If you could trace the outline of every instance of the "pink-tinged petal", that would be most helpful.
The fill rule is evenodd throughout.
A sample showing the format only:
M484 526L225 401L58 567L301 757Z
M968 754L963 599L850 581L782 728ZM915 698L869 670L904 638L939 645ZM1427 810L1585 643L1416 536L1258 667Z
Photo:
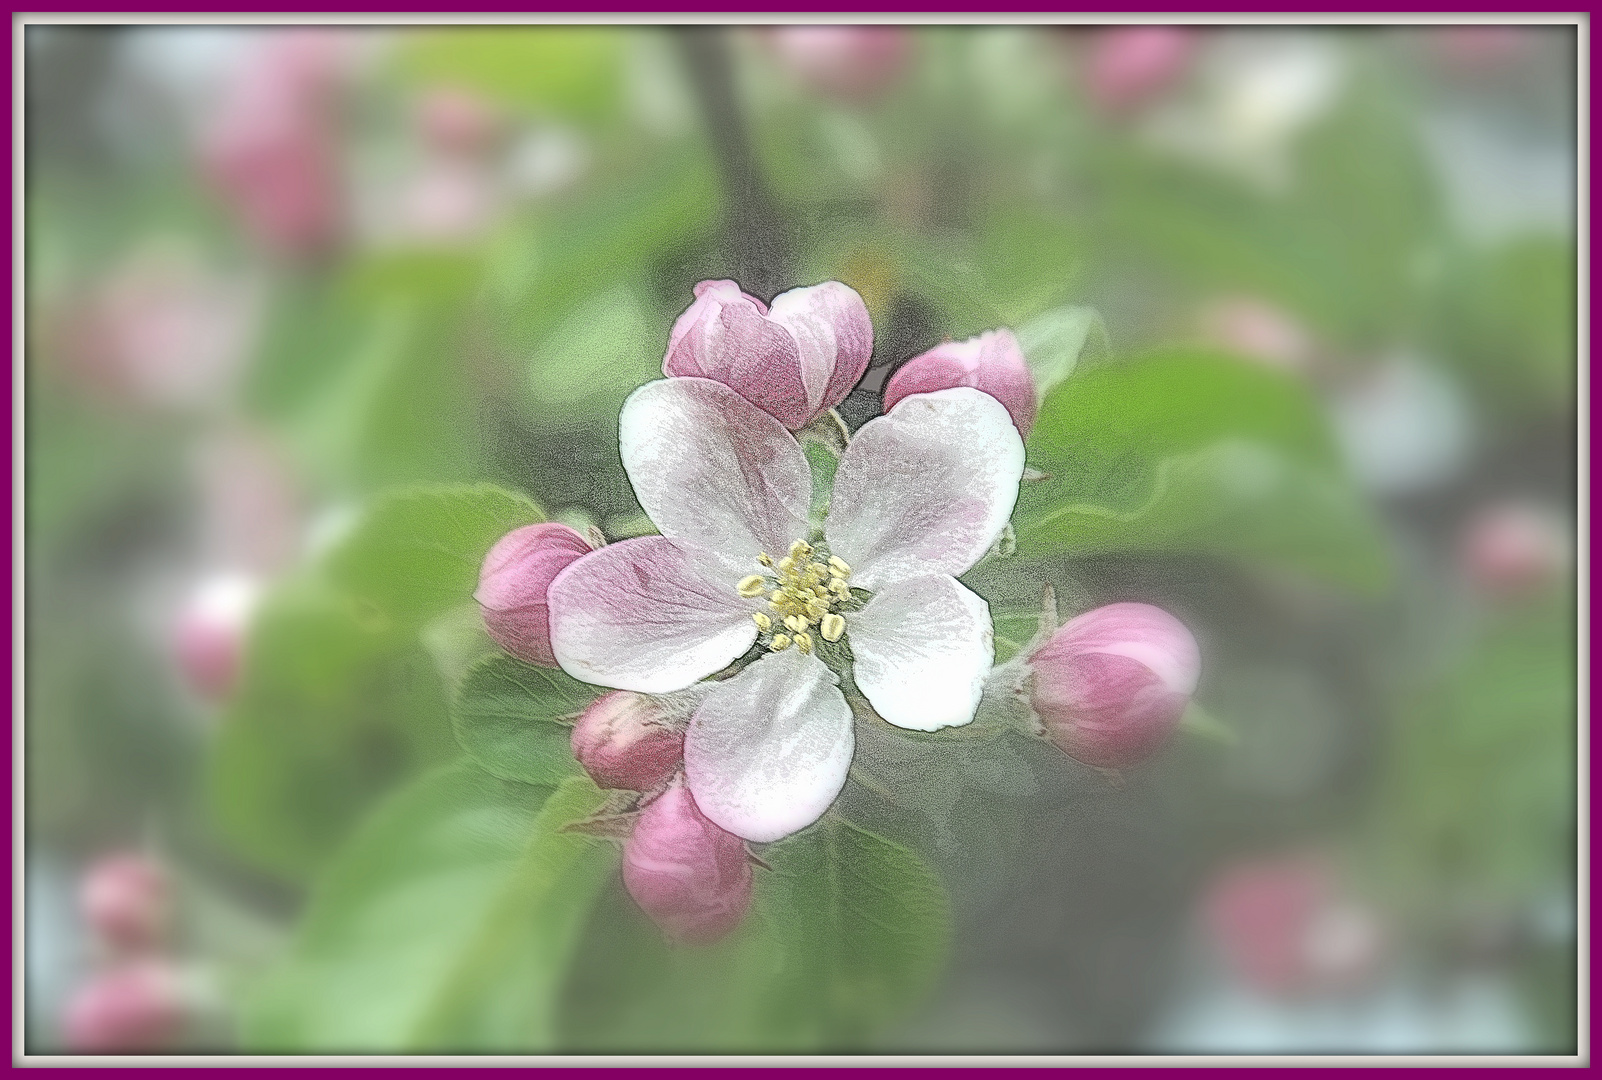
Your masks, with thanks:
M984 555L1012 515L1024 466L1024 445L1005 408L995 398L971 388L961 387L906 398L887 415L874 419L859 430L843 454L836 474L826 531L831 551L854 567L852 584L875 590L899 579L935 574L960 575Z
M100 940L119 950L129 952L159 949L165 942L171 929L172 909L172 888L166 868L154 859L136 853L126 852L99 857L88 869L80 885L79 904L84 921Z
M1037 398L1034 380L1020 345L1011 330L999 329L962 342L947 342L906 362L889 381L884 392L884 408L890 412L904 397L961 386L978 389L994 397L1006 407L1022 437L1027 438L1037 414Z
M645 693L665 693L683 688L724 667L749 649L758 631L749 614L757 607L734 590L738 573L711 552L693 543L658 537L644 537L609 545L586 555L563 570L549 586L551 642L556 661L569 675L592 684Z
M645 384L624 403L620 421L621 458L642 506L664 536L692 540L750 569L759 551L781 552L806 533L811 487L810 469L800 446L782 424L721 383L701 378L672 378Z
M933 575L894 582L875 594L864 609L846 617L857 685L882 718L893 725L913 730L932 731L971 722L993 659L992 619L986 602L948 575Z
M871 322L865 302L851 287L832 281L809 287L793 289L775 298L769 318L789 332L799 347L801 377L805 388L809 415L802 423L839 404L862 377L871 357L873 343Z
M833 674L817 657L791 649L764 657L708 694L692 718L685 742L685 772L697 805L717 825L749 841L773 841L811 825L832 804L845 782L854 749L852 715Z
M623 880L632 898L672 940L692 944L707 944L724 936L741 922L752 899L753 869L744 841L714 824L699 809L689 791L678 780L644 808L623 850Z

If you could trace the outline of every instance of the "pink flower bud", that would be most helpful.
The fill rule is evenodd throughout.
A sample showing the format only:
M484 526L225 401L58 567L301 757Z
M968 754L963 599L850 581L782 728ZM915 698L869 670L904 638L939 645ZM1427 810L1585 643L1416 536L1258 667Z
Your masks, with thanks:
M1037 405L1034 380L1016 337L1010 330L999 328L962 342L946 342L906 362L890 378L884 392L884 408L887 413L906 396L964 386L980 390L994 397L1006 407L1021 436L1027 438L1035 420Z
M1554 514L1539 507L1509 502L1483 507L1469 520L1462 535L1460 560L1465 574L1472 585L1490 596L1505 599L1527 594L1555 581L1566 569L1571 555L1570 538Z
M171 913L171 899L169 881L163 868L150 859L136 853L121 853L100 858L89 867L80 886L79 903L85 922L98 937L115 949L126 951L146 950L161 944L168 935Z
M472 92L449 87L434 87L425 92L416 105L416 120L420 134L430 149L437 153L468 156L479 156L491 147L498 133L498 120L490 105Z
M489 635L512 655L531 663L556 667L550 640L549 617L546 594L551 581L565 568L592 550L585 538L571 527L557 523L541 523L516 529L499 540L485 557L474 598L480 603Z
M1199 679L1199 649L1188 629L1163 609L1136 603L1118 603L1095 609L1070 620L1029 656L1031 704L1051 741L1071 757L1095 767L1114 768L1135 764L1155 751L1176 726Z
M700 811L682 781L676 782L644 808L624 849L623 874L625 886L640 908L672 938L685 943L705 944L720 939L740 924L750 904L753 880L752 866L743 840L712 823Z
M722 382L794 431L840 403L865 372L872 350L872 328L866 305L855 291L837 281L791 290L775 298L771 310L757 298L744 294L734 281L703 281L695 287L696 301L675 321L663 366L664 375L708 378Z
M1381 959L1383 936L1380 921L1372 909L1341 897L1334 869L1327 860L1312 852L1241 863L1227 869L1208 889L1204 901L1204 920L1227 961L1241 978L1260 991L1278 995L1351 988L1372 973Z
M179 613L174 631L173 648L180 676L193 692L207 701L216 702L223 700L233 691L242 668L248 625L260 593L258 581L246 575L224 573L203 580Z
M71 996L65 1008L62 1033L66 1046L75 1053L155 1052L171 1048L181 1034L188 1012L184 999L180 974L170 963L152 958L118 966L94 976Z
M599 787L649 792L666 783L683 763L684 726L675 724L650 696L626 691L615 691L602 695L586 710L572 731L572 753Z
M1196 30L1187 27L1146 25L1116 27L1097 32L1085 74L1086 89L1092 102L1105 112L1120 113L1139 108L1171 86L1183 75L1197 43Z
M1292 371L1304 371L1310 366L1313 354L1313 343L1306 329L1284 311L1266 302L1250 297L1233 297L1212 302L1201 312L1202 335L1208 341L1243 357L1260 361L1270 366Z
M344 197L335 93L340 75L353 54L350 36L322 31L302 30L263 36L260 49L241 64L221 93L213 119L202 135L199 150L203 170L252 237L272 251L296 257L320 255L338 239L344 224Z
M852 25L800 25L774 28L766 33L767 42L781 64L809 89L821 94L851 103L865 104L883 95L901 78L911 57L913 38L904 27Z

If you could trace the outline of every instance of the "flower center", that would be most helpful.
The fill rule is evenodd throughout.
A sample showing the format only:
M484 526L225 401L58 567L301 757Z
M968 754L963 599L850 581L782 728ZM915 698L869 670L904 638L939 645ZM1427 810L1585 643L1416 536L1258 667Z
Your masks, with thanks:
M742 597L755 598L766 594L768 611L751 613L771 652L782 652L793 645L803 653L810 653L816 644L813 631L825 642L838 642L847 628L841 610L853 609L860 604L849 584L852 568L837 556L824 556L805 541L798 540L790 546L788 554L776 560L764 552L757 557L763 570L741 579L735 587Z

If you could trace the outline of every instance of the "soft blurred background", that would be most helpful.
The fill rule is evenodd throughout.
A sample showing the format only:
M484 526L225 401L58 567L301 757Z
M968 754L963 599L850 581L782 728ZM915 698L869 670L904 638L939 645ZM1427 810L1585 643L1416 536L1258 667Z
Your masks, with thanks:
M1203 641L1205 730L1183 729L1159 758L1114 780L1022 739L878 761L900 802L848 788L846 811L925 854L951 892L954 932L944 973L916 1010L871 1035L871 1049L944 1052L1572 1052L1576 1044L1576 30L1573 26L1253 27L1100 26L290 28L30 25L26 30L26 990L28 1049L250 1049L238 1006L286 951L308 898L339 887L341 854L374 806L416 774L456 755L445 701L477 619L471 604L390 620L332 602L328 583L394 554L350 542L373 496L398 484L487 482L528 495L559 519L627 536L640 515L616 458L616 411L630 389L658 375L668 329L699 279L731 277L760 297L832 277L860 291L875 320L874 366L841 411L853 427L876 414L887 373L936 342L1011 325L1035 356L1062 353L1089 416L1122 419L1030 454L1095 502L1120 507L1127 527L1020 554L1073 610L1127 598L1178 612ZM1245 509L1175 526L1146 495L1167 459L1244 440L1280 449ZM582 941L551 1047L653 1049L595 1012L605 942ZM1213 383L1121 378L1122 364L1159 347L1224 355ZM394 988L339 969L353 1017ZM351 1050L429 1045L414 1033L389 1033ZM340 940L323 963L361 967L360 948ZM390 878L375 870L360 882L382 904ZM429 941L437 916L392 937Z

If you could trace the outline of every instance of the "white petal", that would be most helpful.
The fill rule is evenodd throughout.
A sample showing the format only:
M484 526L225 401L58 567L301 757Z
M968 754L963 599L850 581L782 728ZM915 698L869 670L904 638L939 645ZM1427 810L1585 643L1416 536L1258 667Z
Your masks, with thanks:
M580 558L555 577L548 589L552 651L563 670L577 679L603 686L648 693L664 693L681 689L729 664L750 648L758 631L749 614L756 609L754 601L739 596L734 586L740 571L711 552L692 543L659 537L642 537L606 546Z
M962 387L906 397L888 414L870 421L856 433L841 459L835 479L826 531L831 551L853 566L852 584L875 589L902 578L931 574L960 575L980 559L999 535L1014 508L1024 465L1024 447L1007 411L994 397L972 388Z
M629 396L620 415L620 445L622 460L641 505L664 536L693 540L746 565L762 550L777 554L806 534L811 488L810 468L797 442L781 423L718 381L680 376L648 383Z
M881 717L895 726L924 731L968 724L973 718L993 656L993 628L987 602L947 575L933 575L897 581L878 592L861 612L846 616L856 683Z
M685 766L688 783L701 812L722 828L748 840L763 842L779 839L814 823L833 802L844 784L854 748L852 715L833 674L815 657L792 649L763 658L709 693L691 720L685 743Z

